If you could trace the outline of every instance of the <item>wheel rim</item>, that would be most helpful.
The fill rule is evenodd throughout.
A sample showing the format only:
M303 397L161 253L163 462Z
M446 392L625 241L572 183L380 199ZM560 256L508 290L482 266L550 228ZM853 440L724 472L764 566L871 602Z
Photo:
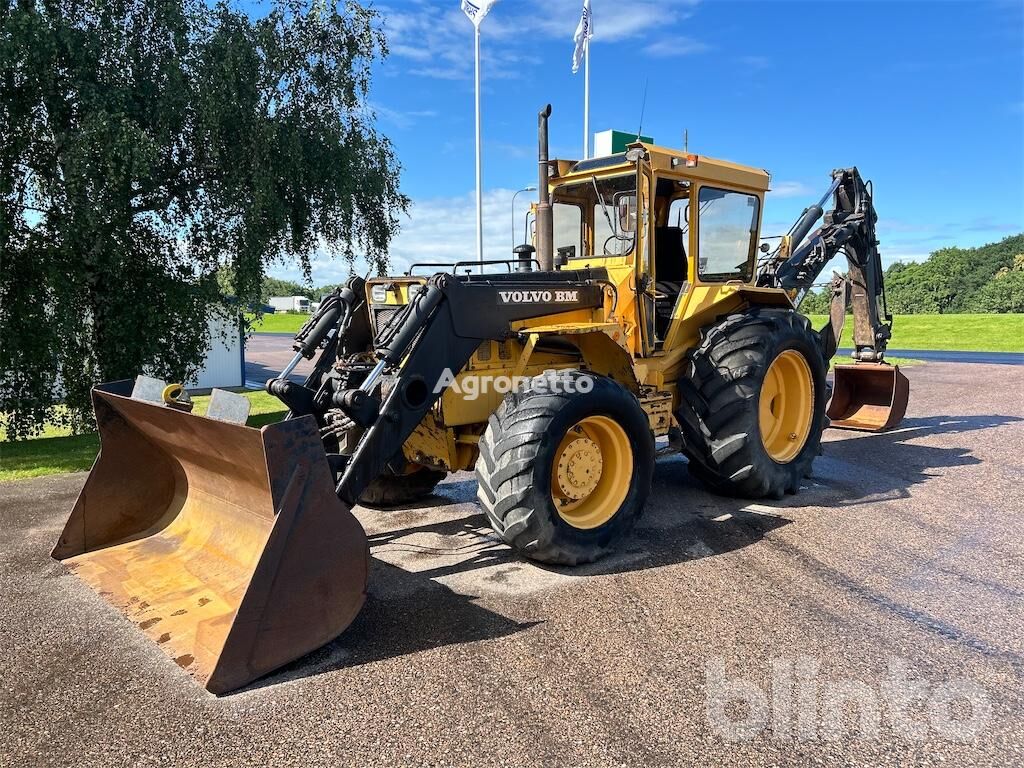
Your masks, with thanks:
M609 521L620 508L628 495L633 469L633 456L630 441L625 431L617 422L606 416L590 416L579 421L568 430L556 450L552 466L551 492L556 511L563 520L576 528L589 529L599 527Z
M759 398L759 427L763 445L770 458L779 463L787 463L800 453L806 443L810 432L813 413L813 381L810 367L803 355L794 350L784 350L773 360L764 377Z

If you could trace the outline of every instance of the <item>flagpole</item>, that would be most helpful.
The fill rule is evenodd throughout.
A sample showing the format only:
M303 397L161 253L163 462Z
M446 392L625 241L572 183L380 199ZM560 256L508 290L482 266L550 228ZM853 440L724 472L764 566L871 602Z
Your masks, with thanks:
M480 31L479 24L474 24L475 34L475 122L476 152L476 232L478 261L482 264L483 260L482 176L481 157L481 118L480 95Z
M584 82L584 119L583 123L584 141L583 145L584 149L584 154L583 159L589 159L590 155L590 135L589 126L590 108L589 104L590 96L590 59L589 34L584 42L584 67L585 71Z

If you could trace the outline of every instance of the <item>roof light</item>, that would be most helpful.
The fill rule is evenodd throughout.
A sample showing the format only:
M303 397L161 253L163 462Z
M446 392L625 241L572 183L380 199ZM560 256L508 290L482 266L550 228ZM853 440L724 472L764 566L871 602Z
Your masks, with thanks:
M645 150L641 147L632 147L626 153L626 160L632 163L636 163L643 159L645 155Z

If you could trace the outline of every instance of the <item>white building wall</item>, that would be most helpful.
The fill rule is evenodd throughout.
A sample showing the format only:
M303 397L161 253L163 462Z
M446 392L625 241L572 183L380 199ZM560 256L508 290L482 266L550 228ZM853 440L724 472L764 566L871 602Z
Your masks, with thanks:
M195 377L187 382L185 386L190 389L197 389L239 387L244 386L244 346L237 318L215 313L210 318L209 325L211 340L211 348L207 353L205 363Z

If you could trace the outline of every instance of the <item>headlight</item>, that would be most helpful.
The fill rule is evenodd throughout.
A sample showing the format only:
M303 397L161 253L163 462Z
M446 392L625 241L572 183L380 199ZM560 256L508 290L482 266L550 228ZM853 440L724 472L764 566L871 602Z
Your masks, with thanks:
M385 284L376 284L371 287L371 299L373 303L385 303L387 298L387 290Z

